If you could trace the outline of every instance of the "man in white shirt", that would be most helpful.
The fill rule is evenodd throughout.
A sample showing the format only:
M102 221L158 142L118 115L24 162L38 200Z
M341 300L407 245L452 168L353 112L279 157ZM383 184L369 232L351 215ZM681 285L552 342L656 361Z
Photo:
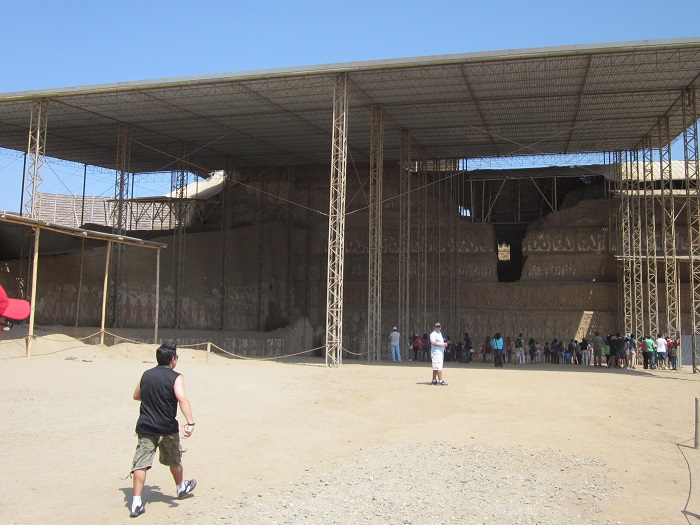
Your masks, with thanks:
M658 368L666 369L668 364L667 342L663 334L658 334L658 337L656 341L657 351L657 356Z
M441 332L441 325L439 322L434 324L434 331L430 334L431 348L431 355L433 370L431 385L447 386L447 383L443 380L442 373L444 358L444 351L448 343L445 343Z

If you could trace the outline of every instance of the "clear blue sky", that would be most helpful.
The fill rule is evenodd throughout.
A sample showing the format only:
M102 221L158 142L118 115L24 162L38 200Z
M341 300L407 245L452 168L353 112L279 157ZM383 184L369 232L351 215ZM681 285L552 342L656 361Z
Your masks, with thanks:
M108 2L78 2L67 8L68 2L37 0L28 4L11 0L2 7L2 58L0 62L0 93L61 87L353 61L574 44L584 44L700 36L700 0L682 0L666 3L646 0L528 1L405 1L357 0L350 2L307 1L208 1L191 2L151 0ZM23 165L21 156L0 149L0 175L4 188L0 195L0 210L18 210ZM44 173L44 192L82 193L82 169L49 162ZM104 193L112 174L88 170L88 194ZM149 181L140 191L159 191Z

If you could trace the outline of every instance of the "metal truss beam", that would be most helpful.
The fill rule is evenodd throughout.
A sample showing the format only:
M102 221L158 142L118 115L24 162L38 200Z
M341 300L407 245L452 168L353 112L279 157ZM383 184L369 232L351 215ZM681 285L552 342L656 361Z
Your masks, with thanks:
M115 205L112 211L112 233L118 235L126 235L128 220L127 203L129 199L130 149L129 130L127 123L120 123L118 128L116 168L115 177ZM125 245L121 243L114 243L111 251L109 288L111 292L110 311L110 323L112 327L120 326L121 320L124 273Z
M616 194L620 196L618 212L618 229L617 240L618 254L621 258L621 264L618 268L620 301L621 324L626 332L631 332L633 323L633 304L631 300L633 291L632 281L631 232L631 222L629 184L629 177L623 177L622 160L620 154L615 152L615 172Z
M333 128L330 183L328 249L326 338L326 366L338 366L342 365L343 323L343 287L346 208L346 187L348 124L348 73L340 73L334 77L333 116Z
M643 151L643 167L644 189L645 240L646 252L645 263L647 275L646 288L646 297L648 332L652 337L659 333L658 310L657 264L656 257L657 253L656 246L656 217L655 212L656 204L654 194L653 154L651 146L651 139L647 136L644 140Z
M381 360L382 336L381 326L382 312L382 196L383 172L383 109L381 105L375 105L372 109L371 126L370 162L369 223L369 257L368 280L368 336L367 341L369 361L377 361Z
M418 321L417 328L421 330L426 330L430 325L427 316L427 308L428 270L428 226L429 216L427 210L427 194L428 190L427 185L427 175L428 163L427 154L425 148L421 148L420 153L418 170L419 180L419 207L418 230L419 234L418 277Z
M399 190L399 203L400 207L399 220L399 257L398 288L399 292L398 303L398 324L400 333L407 335L410 330L410 267L411 233L411 140L410 131L403 129L401 135L401 156L399 174L400 179Z
M680 336L679 290L677 266L675 222L676 217L674 200L671 155L671 141L668 114L658 120L661 197L661 205L663 218L662 235L663 248L666 304L665 329L661 330L665 334L674 338Z
M40 216L44 161L47 128L48 102L46 98L35 98L31 102L30 124L24 177L25 177L24 189L25 193L23 215L36 220Z
M633 151L628 153L628 182L632 188L630 202L630 255L632 259L631 275L632 296L627 298L633 306L632 311L633 317L631 330L638 337L643 336L644 326L644 297L643 274L642 245L643 220L642 211L642 190L639 166L639 151Z
M231 270L231 252L233 243L231 234L232 224L232 199L233 173L230 164L224 172L224 180L221 195L221 282L220 291L221 289L220 305L220 326L221 330L226 330L230 328L229 324L230 310L230 300L229 293Z
M694 374L698 371L700 356L700 343L697 339L700 335L700 199L698 199L697 192L700 188L700 172L698 146L698 115L696 101L696 89L688 89L683 92L682 97L683 120L684 130L683 134L686 186L686 202L689 242L689 264L691 325L690 330L692 354L692 365Z
M447 179L445 206L447 207L446 212L450 218L449 227L449 249L448 253L449 257L450 276L449 301L448 307L449 317L450 334L454 340L460 340L460 335L457 329L459 322L458 300L459 296L459 274L457 250L457 246L458 216L456 202L456 187L454 174L458 171L457 160L451 159L445 162Z
M188 182L187 161L187 145L181 142L178 146L178 152L176 168L171 174L171 194L175 200L171 205L175 221L173 232L173 288L174 292L173 305L173 328L183 328L182 309L185 257L185 240L187 216L187 205L185 191Z
M267 315L267 296L264 292L267 288L266 284L268 260L269 256L267 248L269 235L269 224L265 216L265 207L266 201L264 196L269 194L267 179L260 177L255 177L259 179L260 191L257 192L256 201L257 219L258 263L257 312L257 330L261 332L265 330L265 326Z

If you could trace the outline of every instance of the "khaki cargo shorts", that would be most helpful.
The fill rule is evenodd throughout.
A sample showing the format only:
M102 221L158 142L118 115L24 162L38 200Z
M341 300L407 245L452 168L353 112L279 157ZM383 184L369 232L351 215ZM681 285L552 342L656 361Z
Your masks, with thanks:
M131 472L138 470L151 468L156 449L159 449L159 462L164 465L170 467L176 467L181 465L181 450L178 432L173 434L163 436L138 434L138 442L132 464Z

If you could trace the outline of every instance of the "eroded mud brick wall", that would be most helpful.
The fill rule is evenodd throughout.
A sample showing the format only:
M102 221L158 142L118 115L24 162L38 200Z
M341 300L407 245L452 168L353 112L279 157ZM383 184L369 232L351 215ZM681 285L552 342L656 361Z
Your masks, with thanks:
M524 262L519 282L498 282L496 237L493 226L460 216L455 222L452 215L460 213L454 203L436 201L435 193L428 196L427 254L423 254L418 199L412 197L411 264L411 332L426 333L437 318L454 338L468 331L474 342L497 331L514 337L518 332L544 340L590 335L595 329L605 333L618 330L617 296L614 232L614 199L580 198L530 225L522 244ZM229 195L227 241L223 239L221 194L207 203L203 218L187 229L183 294L183 329L250 331L271 330L285 326L294 316L306 316L314 332L314 344L321 343L325 325L329 194L327 166L236 171ZM360 354L366 350L368 248L367 169L353 166L348 172L345 265L344 346ZM80 252L41 257L37 308L39 324L74 324L80 266ZM152 326L155 310L155 251L126 247L120 326L138 328ZM398 319L399 183L397 167L386 165L383 198L383 326L387 334ZM86 250L79 324L99 326L105 248ZM174 324L173 237L171 232L151 240L168 244L161 257L161 327ZM0 279L11 280L17 261L9 261ZM417 292L425 277L427 297ZM413 188L419 183L414 175Z

